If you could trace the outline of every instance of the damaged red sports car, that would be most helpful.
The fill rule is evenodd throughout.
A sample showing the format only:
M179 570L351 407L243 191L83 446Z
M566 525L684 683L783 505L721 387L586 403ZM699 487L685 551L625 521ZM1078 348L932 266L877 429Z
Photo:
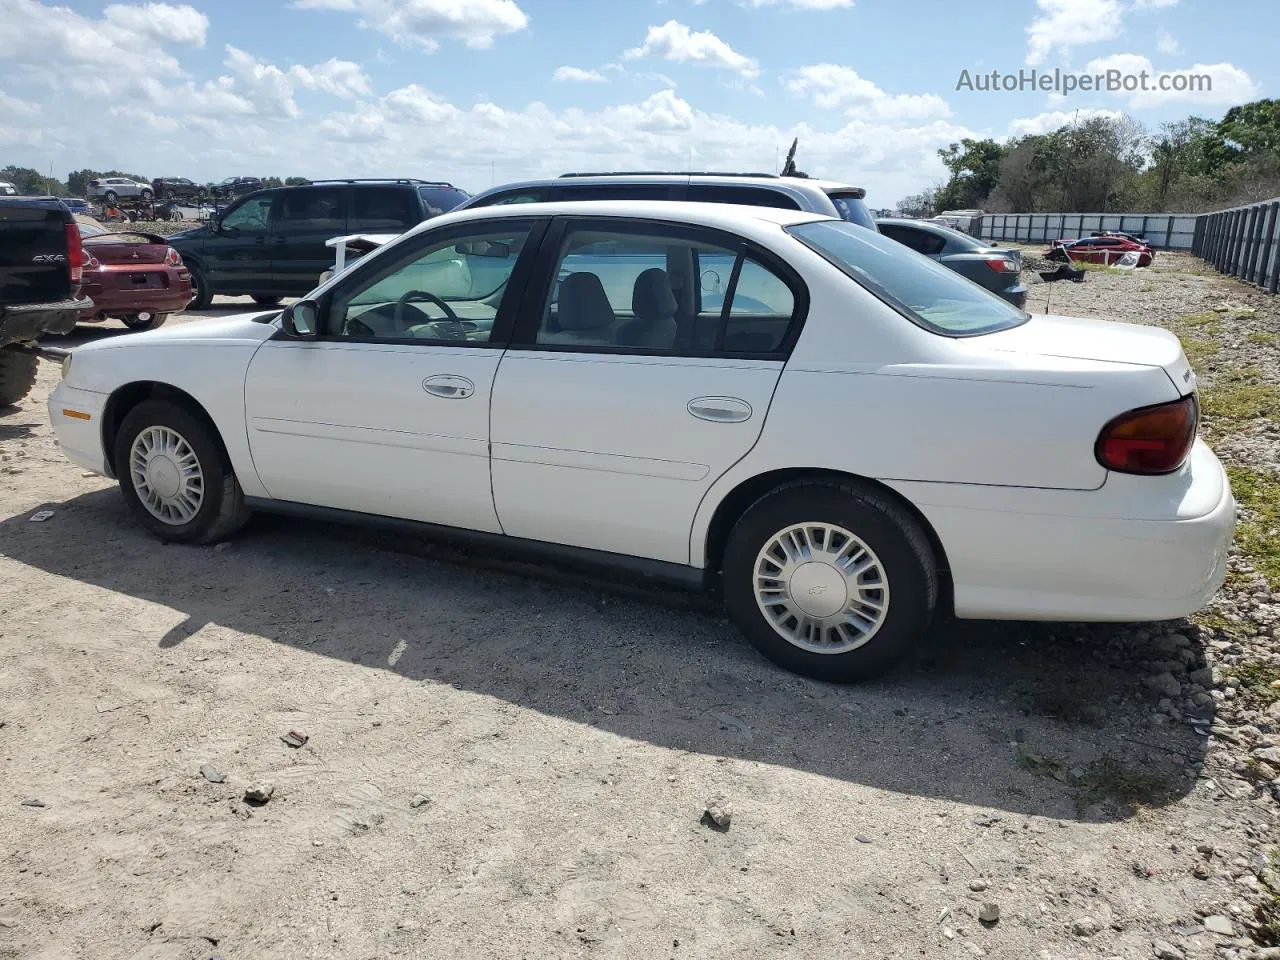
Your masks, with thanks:
M94 307L80 315L80 322L98 322L111 318L121 319L132 330L154 329L164 323L169 313L183 309L192 298L191 275L181 258L164 237L134 230L112 232L89 217L76 216L86 255L81 292L93 300Z

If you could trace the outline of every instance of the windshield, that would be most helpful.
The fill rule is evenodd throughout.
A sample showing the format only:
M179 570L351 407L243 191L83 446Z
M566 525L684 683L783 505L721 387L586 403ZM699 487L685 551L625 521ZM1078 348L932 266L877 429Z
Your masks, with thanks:
M846 222L827 220L791 226L787 231L873 293L922 327L943 335L962 336L989 333L1019 325L1030 317L1002 299L956 273L884 235L857 228Z
M836 193L830 193L828 195L842 219L878 232L878 228L875 221L862 198L856 194L848 193L844 194Z

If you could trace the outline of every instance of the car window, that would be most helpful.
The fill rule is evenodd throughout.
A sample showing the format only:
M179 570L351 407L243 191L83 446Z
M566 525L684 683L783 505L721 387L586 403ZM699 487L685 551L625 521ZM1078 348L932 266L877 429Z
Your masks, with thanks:
M837 193L828 194L839 215L843 220L854 223L874 231L878 229L874 218L867 207L863 198L855 193Z
M893 224L880 224L880 232L894 240L901 243L918 252L927 255L935 255L941 252L946 243L944 238L928 231L916 229L911 227Z
M469 198L467 193L457 188L451 187L419 186L419 193L427 212L428 218L436 216L449 212Z
M768 353L781 349L796 313L795 295L783 280L738 250L691 238L686 230L677 233L617 231L577 227L566 234L557 261L555 279L543 311L535 342L540 346L614 350L644 350L697 355L713 352Z
M799 203L791 197L779 191L756 187L724 185L694 184L688 187L686 199L691 202L708 202L770 207L795 210L801 208Z
M329 335L365 339L391 339L459 343L488 343L509 280L529 232L529 226L509 227L439 241L413 254L409 260L390 264L336 298L329 314Z
M265 231L269 221L274 194L269 194L249 199L227 213L221 220L222 229L236 229L243 232L252 231Z
M673 188L665 184L623 184L565 184L556 188L555 199L566 201L642 200L666 200L671 198Z
M522 190L499 194L487 199L483 203L477 205L486 206L543 202L546 191L538 189L534 190Z
M1027 321L1030 317L1000 298L937 262L924 257L883 235L862 229L842 221L824 220L790 226L786 231L808 246L862 286L925 329L944 335L972 335L1010 328Z
M365 231L382 230L403 231L419 222L420 217L410 189L393 187L361 187L351 189L351 215L348 221L348 229L352 231Z
M345 229L345 220L342 210L342 197L338 188L294 188L282 191L280 210L277 215L276 228L290 230L329 230L340 231Z

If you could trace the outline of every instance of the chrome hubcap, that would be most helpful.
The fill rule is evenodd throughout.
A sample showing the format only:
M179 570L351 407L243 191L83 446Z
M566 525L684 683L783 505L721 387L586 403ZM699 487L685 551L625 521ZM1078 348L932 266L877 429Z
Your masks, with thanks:
M200 509L204 495L204 479L200 463L190 444L177 431L165 426L151 426L139 433L132 445L130 455L130 474L132 483L141 503L156 518L170 525L181 525L191 521Z
M757 556L754 568L754 586L758 607L776 632L790 643L806 651L823 654L839 654L858 648L871 640L883 624L889 608L889 584L880 560L867 544L845 528L825 523L800 523L784 529L768 540Z

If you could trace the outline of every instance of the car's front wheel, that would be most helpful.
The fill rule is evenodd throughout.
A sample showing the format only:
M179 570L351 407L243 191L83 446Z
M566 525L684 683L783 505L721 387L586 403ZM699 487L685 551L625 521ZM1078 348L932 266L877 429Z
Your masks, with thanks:
M169 315L165 313L144 312L127 315L122 318L124 324L131 330L139 332L158 328L166 322Z
M117 201L118 197L117 193L113 190L108 190L103 195L103 199L109 204L113 204Z
M277 295L255 294L251 296L255 303L261 306L268 307L274 307L280 304L282 297Z
M188 261L187 265L190 275L190 280L192 299L186 309L195 311L209 309L214 292L203 269Z
M140 199L145 202L150 202L153 198L153 194L152 190L148 189L143 189L140 194Z
M825 681L846 682L868 677L896 661L921 641L931 621L938 593L936 564L927 536L909 512L883 493L851 483L799 481L777 488L754 503L735 524L726 546L723 568L723 592L728 613L752 644L769 659L792 671Z
M163 540L187 543L211 543L225 538L245 524L250 512L245 504L243 493L210 423L181 404L165 400L145 400L126 415L117 436L114 451L114 465L121 489L132 513L148 529Z

